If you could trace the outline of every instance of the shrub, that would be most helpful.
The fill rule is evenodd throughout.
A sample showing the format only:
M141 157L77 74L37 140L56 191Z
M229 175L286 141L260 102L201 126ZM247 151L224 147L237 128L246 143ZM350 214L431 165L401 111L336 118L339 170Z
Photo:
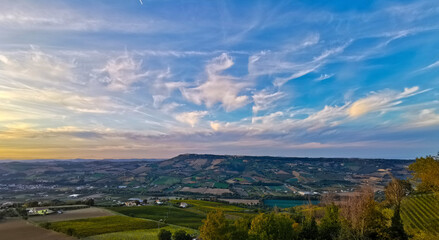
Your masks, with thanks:
M171 232L167 230L163 229L161 229L158 234L158 240L171 240Z
M190 235L185 231L181 229L176 231L175 231L173 235L173 240L190 240L192 239L191 235Z

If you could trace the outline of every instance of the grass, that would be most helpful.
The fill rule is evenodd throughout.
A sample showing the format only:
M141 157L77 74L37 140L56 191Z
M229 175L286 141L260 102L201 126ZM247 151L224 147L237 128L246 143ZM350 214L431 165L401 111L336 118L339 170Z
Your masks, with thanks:
M198 235L198 231L192 229L175 226L167 226L159 229L155 228L154 229L138 230L119 232L103 234L89 237L84 240L157 240L157 235L160 229L165 229L172 232L172 233L176 231L177 230L182 229L189 233L189 234Z
M222 203L209 201L197 200L185 200L183 201L191 205L191 207L192 207L205 213L212 211L219 210L226 212L237 212L246 211L247 209L233 205ZM171 202L175 203L182 202L177 200L172 200Z
M416 195L410 196L404 199L402 203L402 207L401 216L405 225L409 232L423 231L428 233L433 234L439 235L439 194L420 194Z
M220 182L215 182L213 186L214 188L227 189L229 186L229 184Z
M178 183L180 183L180 179L179 178L171 177L162 176L160 177L154 181L154 184L161 185L172 185Z
M110 210L129 216L155 220L158 221L161 219L168 223L177 225L196 229L202 224L202 220L206 217L204 214L197 213L185 210L171 206L143 206L139 207L117 207L109 208Z
M77 237L81 238L105 233L125 231L129 230L148 229L157 228L157 223L155 222L137 218L133 218L124 216L109 216L105 217L100 217L83 219L50 223L47 227L53 230Z

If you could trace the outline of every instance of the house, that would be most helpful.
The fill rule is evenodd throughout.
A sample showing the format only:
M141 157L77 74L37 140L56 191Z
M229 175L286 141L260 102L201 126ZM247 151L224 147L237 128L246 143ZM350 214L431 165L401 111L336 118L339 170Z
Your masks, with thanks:
M154 202L158 205L162 205L165 203L161 202L163 201L157 200Z
M182 208L187 208L188 206L188 204L184 202L181 202L179 207Z
M47 215L53 213L53 211L47 208L41 207L36 207L32 208L27 208L26 210L28 211L28 215Z
M68 198L78 198L80 194L72 194L68 196L70 197Z
M125 202L125 205L130 207L133 206L137 206L137 202L135 201L129 201Z
M139 203L143 203L143 200L138 198L129 198L128 201L138 201Z

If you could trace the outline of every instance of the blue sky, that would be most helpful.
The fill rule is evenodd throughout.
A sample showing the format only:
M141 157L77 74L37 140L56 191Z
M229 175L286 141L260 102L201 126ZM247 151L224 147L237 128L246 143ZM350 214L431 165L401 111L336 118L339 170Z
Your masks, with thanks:
M160 1L10 1L3 3L0 11L0 159L65 158L166 158L182 153L199 153L336 157L410 158L436 153L439 149L439 5L435 0L408 1Z

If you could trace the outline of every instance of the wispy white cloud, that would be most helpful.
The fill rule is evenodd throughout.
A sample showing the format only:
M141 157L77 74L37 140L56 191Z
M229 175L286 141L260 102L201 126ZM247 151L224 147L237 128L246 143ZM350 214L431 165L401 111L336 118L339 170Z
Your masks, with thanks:
M200 105L204 103L209 108L213 106L217 103L221 103L221 106L227 111L232 111L241 107L248 103L248 97L244 95L239 95L240 92L246 84L237 82L237 78L230 76L220 74L225 70L231 67L234 63L231 57L228 54L224 53L213 59L206 67L206 71L207 79L203 83L196 87L192 88L182 88L180 89L184 97L188 100L196 104Z
M192 112L186 112L178 114L175 117L178 121L189 124L190 125L193 127L198 123L200 119L207 115L209 113L206 111L194 111Z
M439 113L436 113L436 109L424 109L422 110L417 112L413 115L411 115L407 116L409 120L408 124L407 122L407 127L413 127L415 128L435 126L439 125Z
M275 107L274 106L274 103L282 98L286 96L286 94L282 92L279 91L271 93L264 89L264 90L260 91L256 93L252 96L254 104L252 108L253 114L257 114L260 111Z
M355 101L349 109L349 115L355 118L361 116L370 112L383 111L390 107L398 105L402 103L402 99L424 92L429 90L419 91L419 86L409 88L405 88L403 92L399 92L392 90L385 90L378 92L373 92L368 96L359 100Z
M94 70L95 74L93 77L106 86L109 90L116 91L126 91L135 83L144 79L150 75L150 73L142 70L142 60L136 60L131 56L127 54L109 60L103 68Z
M334 74L322 74L317 78L314 80L318 81L322 81L330 78L334 76Z
M425 67L420 69L421 70L417 70L420 71L428 70L430 69L439 67L439 60Z

